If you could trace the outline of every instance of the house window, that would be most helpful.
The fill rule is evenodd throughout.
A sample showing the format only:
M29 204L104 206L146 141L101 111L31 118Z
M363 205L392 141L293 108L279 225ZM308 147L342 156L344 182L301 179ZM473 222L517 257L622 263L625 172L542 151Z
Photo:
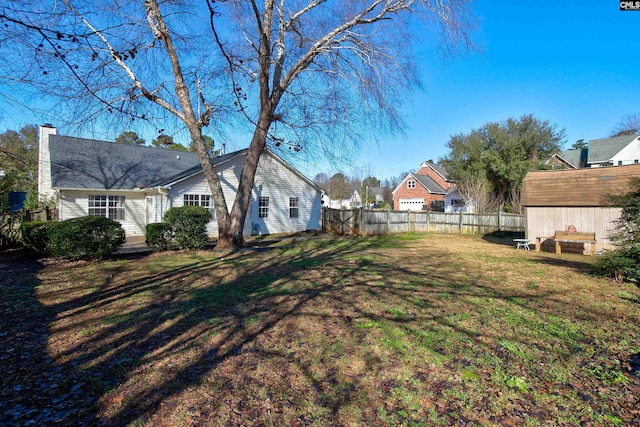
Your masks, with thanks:
M415 180L408 180L407 183L407 188L411 189L415 189L416 185Z
M639 162L638 158L637 160L636 158L634 161L634 164L638 164Z
M106 217L115 220L125 220L125 196L101 195L88 195L88 216L97 216Z
M261 196L259 199L258 208L259 206L258 213L259 218L268 218L269 206L269 197Z
M211 195L201 194L183 194L183 206L201 206L207 208L210 212L213 220L215 218L215 211L214 206L211 199Z
M299 209L298 198L296 197L290 197L289 200L290 218L298 218L299 216Z
M618 165L623 165L623 161L621 159L619 162L618 160Z

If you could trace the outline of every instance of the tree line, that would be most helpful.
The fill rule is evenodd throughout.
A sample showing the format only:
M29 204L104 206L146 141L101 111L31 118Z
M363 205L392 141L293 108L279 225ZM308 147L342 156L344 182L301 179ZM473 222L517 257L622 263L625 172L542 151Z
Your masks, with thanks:
M545 163L552 155L561 152L566 142L566 131L547 121L528 114L517 118L510 118L497 122L490 122L469 132L452 135L446 145L448 153L437 161L447 172L465 199L473 201L475 211L479 213L489 213L499 211L521 213L520 196L522 182L527 172L549 168ZM325 173L318 173L313 180L334 200L349 199L354 191L358 192L365 203L371 202L371 194L367 200L366 187L382 187L385 202L393 206L392 192L411 171L407 171L397 176L381 180L375 177L369 177L362 179L339 172L331 176ZM638 134L640 114L632 114L624 117L610 132L609 137ZM571 149L586 148L587 144L583 138L572 144Z

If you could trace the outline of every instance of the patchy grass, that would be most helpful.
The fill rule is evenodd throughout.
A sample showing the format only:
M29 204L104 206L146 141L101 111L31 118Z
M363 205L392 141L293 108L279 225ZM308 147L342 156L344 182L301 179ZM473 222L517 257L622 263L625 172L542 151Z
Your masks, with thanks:
M202 425L326 426L471 425L638 425L640 381L630 362L640 351L638 337L640 289L587 276L590 257L517 251L511 246L467 236L413 235L348 239L326 236L266 242L259 249L228 252L171 252L138 259L39 266L16 263L2 287L0 422L17 424Z

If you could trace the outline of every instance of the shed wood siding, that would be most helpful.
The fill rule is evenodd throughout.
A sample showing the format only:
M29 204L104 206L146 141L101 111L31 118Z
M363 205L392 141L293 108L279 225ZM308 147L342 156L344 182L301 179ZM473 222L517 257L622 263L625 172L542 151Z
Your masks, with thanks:
M103 190L77 191L71 190L65 190L59 200L59 220L63 220L85 216L89 214L88 199L88 195L99 195L104 194L125 197L125 220L117 221L120 222L127 236L137 236L145 234L145 226L144 222L146 215L145 195L143 193L123 192L107 192Z
M615 229L617 220L620 216L621 208L581 207L527 207L525 212L526 218L526 238L531 239L550 237L558 230L567 230L568 225L573 225L580 232L596 232L596 250L605 250L615 249L610 240L610 235Z
M632 177L640 175L640 164L634 165L585 169L529 172L523 182L521 203L525 207L526 223L526 238L531 239L550 237L558 230L566 230L569 225L573 225L580 232L596 232L596 250L614 249L609 237L616 226L616 222L620 215L622 209L605 206L604 199L607 194L622 194L630 191L629 182Z
M261 233L279 233L320 229L321 211L321 205L318 191L308 183L301 179L276 159L268 155L261 155L260 164L256 174L252 195L250 216L246 222L251 226L258 226ZM258 197L269 197L269 212L267 218L259 218ZM289 218L289 202L291 197L298 197L299 214L298 218Z

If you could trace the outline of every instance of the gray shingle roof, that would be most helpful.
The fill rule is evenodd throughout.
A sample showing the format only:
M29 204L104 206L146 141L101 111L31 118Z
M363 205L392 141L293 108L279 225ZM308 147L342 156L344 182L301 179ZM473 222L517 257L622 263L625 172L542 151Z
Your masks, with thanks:
M589 141L588 150L588 159L587 161L589 164L607 162L612 159L615 155L625 147L637 137L636 135L625 135L615 137L592 140Z
M587 160L587 156L588 150L586 147L581 149L571 149L563 151L557 154L556 155L568 163L576 169L580 168L585 167Z
M428 162L429 165L439 174L446 180L448 181L449 179L448 173L442 165L436 163L432 163Z
M200 171L201 167L196 153L116 143L57 135L51 135L49 139L51 162L52 186L56 188L75 188L125 190L159 186L173 182ZM219 163L239 153L237 152L214 158L214 163Z
M446 194L446 190L444 189L436 182L429 176L425 175L412 174L420 184L424 186L430 193Z

